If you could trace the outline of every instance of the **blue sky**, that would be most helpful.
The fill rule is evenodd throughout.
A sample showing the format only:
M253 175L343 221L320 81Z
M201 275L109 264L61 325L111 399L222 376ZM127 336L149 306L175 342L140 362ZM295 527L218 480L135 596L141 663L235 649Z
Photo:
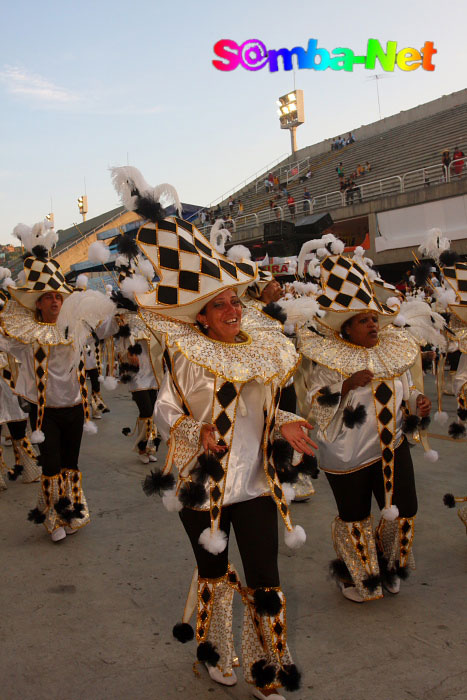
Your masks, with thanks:
M241 43L250 38L260 39L269 48L307 46L308 39L316 37L320 46L330 50L339 45L364 54L368 37L398 41L398 48L421 47L427 39L436 42L435 71L389 72L379 83L382 115L387 116L466 87L467 43L462 39L467 25L466 0L379 3L362 0L328 3L269 0L197 3L175 0L170 3L141 0L125 1L16 0L1 9L0 78L0 200L2 215L0 242L9 242L13 226L20 221L30 224L43 218L50 210L52 200L57 230L80 222L76 199L87 190L90 218L120 204L109 180L108 166L129 164L139 167L149 184L173 183L183 201L205 205L289 149L289 132L279 130L275 99L293 88L293 73L243 70L219 72L212 65L214 43L224 37ZM356 65L354 72L296 70L296 87L304 90L306 122L297 132L299 148L379 119L373 72Z

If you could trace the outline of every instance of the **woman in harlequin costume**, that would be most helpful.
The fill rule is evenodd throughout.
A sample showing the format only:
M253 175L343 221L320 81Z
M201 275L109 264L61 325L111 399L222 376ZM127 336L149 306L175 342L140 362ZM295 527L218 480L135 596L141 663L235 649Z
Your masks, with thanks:
M20 239L28 254L24 261L24 283L19 287L8 287L12 298L5 305L0 316L0 348L14 355L21 364L14 392L28 401L31 405L30 418L33 429L31 440L39 445L42 474L37 506L28 514L31 521L44 524L54 542L60 541L89 522L89 513L82 487L78 460L84 421L92 433L96 431L94 424L90 424L84 364L82 352L90 328L95 329L100 322L114 311L115 307L104 295L94 291L74 292L67 284L58 262L48 256L58 236L50 227L49 221L29 227L21 224L16 227L14 233Z
M345 597L358 603L382 597L382 587L394 594L399 592L401 579L406 578L413 563L412 547L417 501L412 461L403 431L413 429L427 418L431 405L429 400L414 388L409 371L419 355L419 345L406 331L391 325L399 310L380 303L362 266L342 255L327 255L321 262L321 294L316 299L326 314L320 321L320 329L303 331L299 335L299 350L314 363L309 385L310 415L320 427L317 438L320 451L320 465L331 486L339 512L332 526L333 543L338 557L330 567ZM374 533L371 515L371 496L374 495L381 510L381 519Z
M150 289L154 273L151 263L142 256L134 240L122 233L116 240L118 255L114 262L119 291L112 292L111 297L118 307L118 325L113 336L114 351L118 360L119 380L128 387L139 411L135 431L136 435L133 448L141 462L145 464L158 461L155 453L160 442L153 420L153 412L158 390L163 377L161 345L140 318L134 292L144 293ZM98 258L102 262L108 262L110 255L109 248L99 241L90 245L90 254L93 259ZM131 434L131 428L124 428L123 433Z
M168 457L162 472L152 472L145 482L146 493L161 492L167 508L179 511L199 565L182 623L174 627L174 635L182 642L194 637L188 622L193 607L197 607L197 660L206 665L213 680L225 685L234 685L237 661L232 639L232 601L235 590L240 591L245 607L242 643L244 673L255 697L279 700L278 688L297 689L300 677L286 644L286 604L277 569L277 508L284 521L288 545L297 546L304 541L304 530L291 524L287 501L290 491L279 479L274 438L281 437L283 443L292 444L298 454L311 454L312 444L305 431L310 426L296 416L277 409L282 388L300 360L291 342L279 331L245 333L241 326L242 307L238 296L256 277L256 266L249 261L234 263L218 253L193 225L177 217L165 219L159 210L152 215L146 206L145 211L153 221L140 227L137 242L161 280L153 292L136 295L142 318L151 330L163 336L166 373L155 407L155 420L162 437L168 441ZM135 186L138 173L123 167L119 173L122 195L128 187L133 199L123 198L124 203L138 211L141 199L156 201L152 192L143 185ZM228 544L231 525L234 530L244 566L247 586L243 587L228 560ZM178 467L178 478L174 480L173 469ZM293 470L290 463L282 469Z

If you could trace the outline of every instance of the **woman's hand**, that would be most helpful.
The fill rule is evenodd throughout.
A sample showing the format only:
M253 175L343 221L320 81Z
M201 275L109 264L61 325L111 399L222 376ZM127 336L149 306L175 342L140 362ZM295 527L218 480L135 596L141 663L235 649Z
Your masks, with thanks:
M227 447L224 445L217 445L216 429L214 425L210 424L204 424L201 429L201 440L203 448L205 452L209 451L222 454L226 451Z
M343 398L349 391L350 391L358 387L363 387L367 385L373 378L374 374L370 370L366 369L357 372L352 375L343 382L341 394Z
M304 429L312 430L313 426L304 420L283 424L280 429L281 434L298 453L304 453L310 455L315 455L311 447L318 448L318 446L309 438Z
M421 418L428 416L431 410L431 400L423 394L418 395L416 400L417 412Z

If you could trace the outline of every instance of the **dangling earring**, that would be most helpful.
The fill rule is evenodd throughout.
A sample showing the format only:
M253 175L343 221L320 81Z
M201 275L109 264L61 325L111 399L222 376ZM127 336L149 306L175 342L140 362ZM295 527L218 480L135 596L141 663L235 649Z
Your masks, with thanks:
M207 323L202 325L204 326L203 327L207 330L209 327Z

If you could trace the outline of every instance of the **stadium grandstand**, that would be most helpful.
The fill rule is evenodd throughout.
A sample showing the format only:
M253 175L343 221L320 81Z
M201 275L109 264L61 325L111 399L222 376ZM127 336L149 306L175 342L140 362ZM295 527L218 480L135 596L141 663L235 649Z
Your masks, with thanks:
M467 254L467 168L463 156L453 160L454 151L467 154L467 90L462 90L365 126L350 129L355 141L336 150L331 147L335 137L304 148L267 166L205 207L184 204L183 217L195 223L207 237L215 218L223 217L232 233L231 244L241 243L249 247L256 260L268 254L273 272L287 271L287 256L295 255L302 241L330 231L344 239L349 248L362 245L387 277L394 282L413 260L413 255L427 231L435 226L453 241L453 248L462 254ZM55 255L71 280L81 272L87 272L96 287L111 281L112 262L105 270L87 261L88 246L97 239L109 242L123 231L135 236L141 222L137 215L119 207L60 232ZM442 160L444 151L449 151L451 161L447 167ZM13 273L18 273L22 266L19 261L10 264ZM276 186L271 189L265 185L267 179L276 177ZM293 207L288 204L290 194L294 200Z

